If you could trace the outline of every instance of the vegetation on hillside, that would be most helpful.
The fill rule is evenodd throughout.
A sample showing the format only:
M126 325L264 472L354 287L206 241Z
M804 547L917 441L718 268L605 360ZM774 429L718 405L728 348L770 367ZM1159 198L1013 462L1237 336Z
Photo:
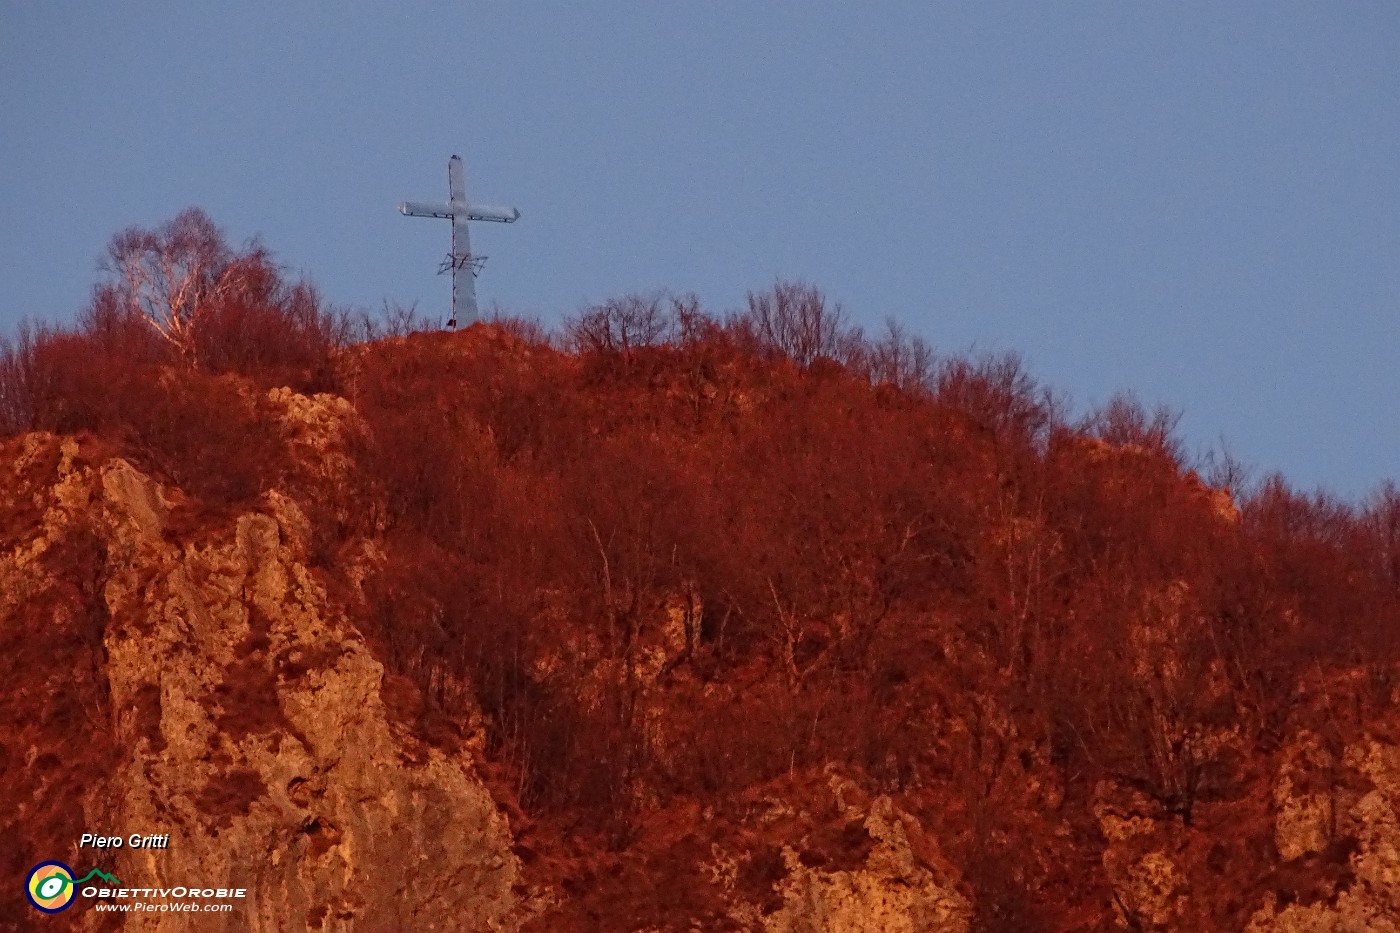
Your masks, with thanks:
M484 712L487 754L502 788L532 821L610 852L644 847L658 815L688 799L722 807L751 788L836 766L898 799L957 855L985 930L1054 928L1053 918L1104 895L1087 800L1104 779L1136 789L1187 826L1212 804L1256 806L1262 756L1279 745L1309 688L1345 680L1311 728L1338 746L1390 703L1400 642L1400 493L1388 486L1357 506L1268 477L1245 488L1235 465L1191 463L1166 411L1149 412L1127 396L1076 419L1012 357L940 356L893 324L879 337L864 336L813 288L781 282L725 316L672 296L631 296L585 310L551 334L534 323L503 319L462 333L378 333L367 319L327 309L308 285L288 282L262 248L231 249L196 211L156 231L129 231L114 239L108 274L73 327L29 326L0 348L0 434L52 431L106 446L187 493L191 510L254 508L270 488L292 493L313 523L319 569L413 701L406 706L432 741L454 744L463 708ZM330 485L309 480L294 458L268 389L344 395L359 418L348 448L354 467ZM359 591L340 580L352 547L370 538L384 555ZM1048 774L1066 802L1057 835L1027 783Z

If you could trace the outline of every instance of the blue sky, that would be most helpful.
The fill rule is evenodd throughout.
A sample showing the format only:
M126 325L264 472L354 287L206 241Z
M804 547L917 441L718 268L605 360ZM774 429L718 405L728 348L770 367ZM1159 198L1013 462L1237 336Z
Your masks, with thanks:
M1245 462L1356 497L1400 469L1400 7L1392 3L961 3L707 2L512 3L94 2L3 3L0 27L0 332L25 315L65 320L85 301L107 238L127 224L156 224L192 204L206 208L236 242L255 235L335 302L376 308L386 299L442 313L449 289L433 272L448 243L445 222L399 217L397 201L445 197L447 155L464 154L474 197L521 208L515 226L477 225L474 245L491 259L479 284L481 302L553 320L593 300L654 287L694 292L712 309L732 307L779 276L814 282L870 328L892 314L945 350L1014 348L1082 410L1121 389L1182 409L1186 440L1199 447L1224 439Z

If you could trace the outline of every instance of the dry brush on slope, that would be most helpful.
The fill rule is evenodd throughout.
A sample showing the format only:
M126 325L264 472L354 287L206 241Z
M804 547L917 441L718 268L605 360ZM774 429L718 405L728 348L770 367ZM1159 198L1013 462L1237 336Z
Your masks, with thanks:
M204 249L209 287L191 288L179 347L121 275L101 287L75 328L30 330L0 353L0 416L12 465L0 531L14 581L3 619L8 690L0 708L0 771L16 805L45 808L61 793L106 808L162 806L159 791L101 778L140 759L170 786L210 765L176 761L165 732L192 715L241 781L175 796L212 825L276 834L274 813L299 813L284 773L334 711L308 714L305 677L380 678L377 701L406 737L380 743L411 787L442 760L485 781L510 820L521 902L513 922L542 929L1285 929L1288 916L1335 925L1388 910L1381 895L1400 602L1400 497L1387 488L1358 508L1269 479L1234 495L1190 470L1169 418L1124 399L1076 421L1011 358L940 358L895 327L870 340L810 287L781 283L725 317L669 296L632 296L589 309L552 336L522 321L368 341L305 286L286 283L263 250ZM180 662L156 652L142 678L113 659L133 657L129 613L149 610L173 574L192 574L268 518L292 557L267 544L267 560L305 578L322 644L280 654L274 642L287 606L262 606L251 582L219 615L249 630L200 662L220 672L207 690L160 669ZM125 469L159 487L164 506L150 555L137 562L91 484ZM3 855L8 873L63 845L70 828L56 817L48 836L16 829ZM308 868L304 912L373 928L373 909L322 891ZM329 859L372 830L331 808L322 840L287 857ZM127 250L171 250L174 229L118 241ZM54 723L39 740L25 712L37 696ZM73 673L62 685L40 658L45 651ZM274 736L290 750L256 751Z

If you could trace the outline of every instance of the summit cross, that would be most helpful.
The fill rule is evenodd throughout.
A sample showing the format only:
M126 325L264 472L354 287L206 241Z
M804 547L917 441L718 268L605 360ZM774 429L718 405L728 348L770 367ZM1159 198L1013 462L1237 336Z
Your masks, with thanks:
M458 155L453 155L448 164L449 198L447 202L404 201L399 206L400 213L406 216L450 219L452 223L452 248L440 266L439 273L452 272L452 314L447 326L457 329L459 310L468 325L479 317L474 282L487 257L472 254L468 221L514 222L521 216L516 208L469 204L466 197L463 161Z

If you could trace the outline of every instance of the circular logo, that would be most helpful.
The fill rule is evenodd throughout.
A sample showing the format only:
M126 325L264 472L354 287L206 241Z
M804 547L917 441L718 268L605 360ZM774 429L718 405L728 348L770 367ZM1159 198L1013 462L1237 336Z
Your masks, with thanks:
M75 891L74 877L71 869L64 864L56 861L46 861L35 866L30 872L26 881L26 894L31 904L40 911L47 913L57 913L66 909L74 899Z

